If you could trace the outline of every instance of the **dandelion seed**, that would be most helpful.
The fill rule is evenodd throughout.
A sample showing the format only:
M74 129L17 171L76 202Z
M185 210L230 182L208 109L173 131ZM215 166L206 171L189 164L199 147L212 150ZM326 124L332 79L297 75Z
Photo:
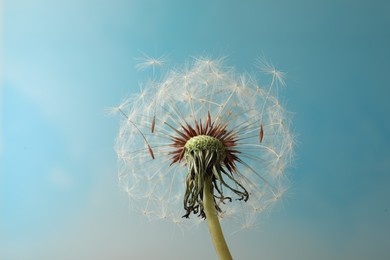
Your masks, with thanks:
M169 220L183 229L189 221L197 225L200 219L206 218L208 224L221 218L235 221L244 229L254 226L258 215L266 210L284 194L287 181L284 171L291 159L293 139L289 127L288 115L278 101L274 85L284 85L284 74L262 59L258 61L262 71L271 76L270 85L260 87L252 76L238 74L233 69L224 67L222 59L214 60L203 58L196 58L193 62L186 65L183 70L175 69L168 73L161 82L156 82L154 67L162 65L164 58L154 60L146 55L139 68L153 67L153 84L145 86L141 94L134 94L117 109L123 116L116 147L121 165L120 185L131 187L131 193L142 195L135 203L140 211L148 218ZM178 209L186 219L178 218Z

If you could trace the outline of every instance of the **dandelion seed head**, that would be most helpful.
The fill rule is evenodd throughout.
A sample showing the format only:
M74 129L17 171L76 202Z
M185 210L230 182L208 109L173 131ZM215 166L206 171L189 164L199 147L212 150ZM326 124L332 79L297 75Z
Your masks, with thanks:
M132 95L116 109L123 117L116 144L120 169L118 173L120 184L132 199L132 207L150 219L158 219L173 222L181 228L198 225L204 216L202 198L204 178L211 178L216 207L219 217L224 220L234 221L244 229L254 226L257 218L285 194L288 181L286 171L291 160L293 149L293 136L290 130L290 120L289 115L277 99L277 89L273 85L285 83L283 73L275 69L272 64L261 61L262 70L266 76L271 77L269 85L259 85L255 76L238 73L224 65L224 59L195 58L192 62L188 63L180 69L176 68L161 76L162 80L158 81L152 80L153 84L144 84L140 93ZM154 68L163 64L163 59L152 60L146 55L139 68L153 67L153 78L156 77Z

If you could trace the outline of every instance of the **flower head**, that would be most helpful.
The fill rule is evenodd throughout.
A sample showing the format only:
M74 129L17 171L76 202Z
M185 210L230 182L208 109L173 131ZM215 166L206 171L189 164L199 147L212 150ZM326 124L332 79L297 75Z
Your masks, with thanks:
M293 139L289 127L287 114L273 93L273 86L279 82L272 77L268 86L261 86L249 75L236 73L232 68L224 67L221 60L212 60L197 58L183 70L177 69L172 70L160 81L153 80L140 94L134 94L117 109L125 116L118 135L116 147L120 163L119 178L124 190L128 192L132 206L150 218L177 220L177 211L185 218L196 219L192 214L205 218L202 199L205 180L211 181L216 210L221 218L232 218L246 227L260 213L277 201L286 189L285 169L291 159Z

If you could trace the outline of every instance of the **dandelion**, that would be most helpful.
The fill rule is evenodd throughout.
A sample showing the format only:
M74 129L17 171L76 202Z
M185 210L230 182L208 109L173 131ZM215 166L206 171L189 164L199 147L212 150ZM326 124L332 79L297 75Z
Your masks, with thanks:
M160 64L157 59L144 60L140 67L153 66L153 80L143 88L141 94L134 94L116 109L123 115L123 119L116 144L120 164L119 173L121 187L129 194L132 206L150 219L166 220L179 224L181 229L187 222L198 223L197 218L206 219L218 256L222 259L231 259L220 225L219 219L233 220L243 229L253 226L258 215L273 205L285 193L287 181L285 170L291 160L293 143L288 114L277 99L277 84L284 84L284 75L262 59L260 68L270 77L269 84L261 85L256 82L255 78L247 74L239 74L231 68L224 66L222 59L216 60L197 58L181 69L172 69L160 80L155 80L155 66ZM183 218L177 218L178 209Z

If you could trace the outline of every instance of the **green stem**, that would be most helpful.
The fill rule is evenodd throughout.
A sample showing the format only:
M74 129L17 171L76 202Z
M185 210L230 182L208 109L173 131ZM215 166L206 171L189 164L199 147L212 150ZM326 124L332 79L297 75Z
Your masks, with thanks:
M207 222L209 230L213 243L215 249L220 260L233 260L229 250L222 232L214 202L212 190L212 185L211 178L206 178L203 190L203 204Z

